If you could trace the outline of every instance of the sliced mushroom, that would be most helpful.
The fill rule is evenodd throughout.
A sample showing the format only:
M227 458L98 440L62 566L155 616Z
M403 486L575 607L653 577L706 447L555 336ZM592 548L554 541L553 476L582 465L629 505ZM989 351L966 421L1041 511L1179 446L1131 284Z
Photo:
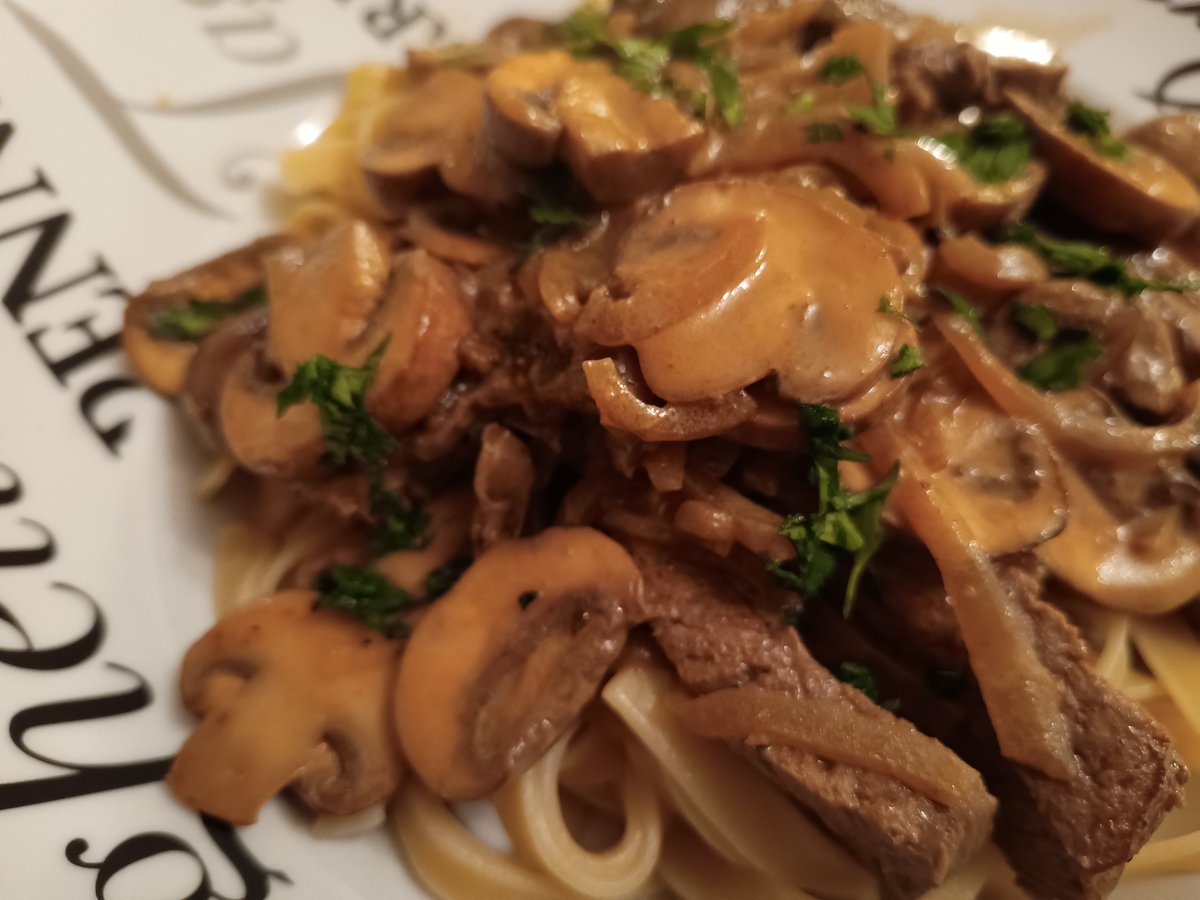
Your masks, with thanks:
M904 430L928 467L932 484L946 502L953 505L983 551L996 558L1038 546L1062 532L1067 523L1068 497L1053 448L1039 432L1002 412L990 400L949 377L932 379L909 393Z
M473 485L477 503L471 524L472 542L476 555L480 555L490 547L504 540L519 537L524 525L534 481L533 461L528 449L518 437L501 425L490 423L483 430L480 449L475 466Z
M264 263L271 255L296 246L295 238L283 235L264 238L167 279L153 282L140 294L131 299L126 309L122 338L123 348L143 381L155 391L168 396L176 396L183 390L187 368L196 350L198 340L177 340L164 337L156 325L157 317L195 301L234 303L250 290L263 285L265 278Z
M1160 615L1178 609L1200 595L1200 540L1184 526L1182 507L1173 501L1159 506L1146 499L1136 514L1129 517L1119 516L1105 504L1093 486L1074 467L1066 467L1062 470L1071 501L1072 517L1062 534L1037 549L1038 556L1060 580L1102 605L1140 615Z
M704 128L678 110L671 101L640 92L626 80L608 72L591 71L569 77L561 86L554 108L563 128L563 156L577 179L597 202L608 206L628 202L644 194L665 190L683 178L690 162L704 140Z
M1069 131L1059 116L1020 91L1009 91L1008 96L1013 105L1029 120L1038 138L1041 154L1051 169L1049 188L1058 202L1096 228L1110 233L1125 234L1143 241L1163 239L1183 232L1200 218L1200 192L1183 173L1156 153L1130 146L1124 158L1111 158L1101 155L1086 138Z
M221 400L227 380L241 357L251 352L260 343L267 326L267 310L261 309L241 314L225 322L198 346L188 366L180 399L182 407L212 448L222 448L225 444L220 416Z
M357 218L338 225L318 240L306 254L295 251L276 255L266 263L270 316L266 342L269 356L285 373L292 374L297 366L319 353L343 364L353 364L360 353L355 352L385 287L389 272L389 250L386 236L378 229Z
M1189 177L1195 184L1200 185L1200 113L1192 112L1160 117L1146 122L1127 134L1128 142L1156 153Z
M183 703L201 721L174 760L167 782L178 798L193 808L238 825L255 823L263 803L289 785L312 811L337 815L353 814L387 799L395 790L403 773L389 725L388 699L400 645L339 612L314 610L315 592L287 591L226 616L192 647L184 659L180 682Z
M1159 316L1146 310L1138 310L1137 321L1128 346L1116 366L1105 374L1106 386L1125 403L1160 420L1168 419L1179 407L1183 401L1186 384L1173 329Z
M406 757L425 784L444 799L463 800L482 798L534 762L572 723L624 646L631 611L640 602L641 578L628 553L612 540L588 528L551 528L533 538L500 543L476 560L448 594L431 607L409 639L395 687L394 725Z
M400 254L393 263L391 284L363 347L367 353L385 339L389 341L366 397L366 408L385 427L398 432L429 414L458 371L458 344L471 329L471 320L463 302L460 287L452 270L421 249Z
M551 50L519 55L496 67L486 80L483 135L502 157L517 165L530 168L544 166L553 161L557 153L562 132L562 125L555 110L555 100L560 86L571 70L580 65L564 50Z
M898 317L878 314L880 297L899 293L900 278L886 245L866 227L856 226L835 215L812 192L747 181L694 183L677 189L646 222L646 228L663 236L657 245L623 244L616 271L640 259L638 270L654 274L619 302L618 312L637 325L649 320L659 327L651 335L631 337L645 381L654 394L668 402L711 401L744 389L774 372L785 399L827 403L855 395L879 374L893 354L893 346L907 324ZM738 265L713 264L707 271L708 284L694 284L688 271L703 262L727 257ZM702 290L703 307L693 294ZM681 287L672 293L672 280Z

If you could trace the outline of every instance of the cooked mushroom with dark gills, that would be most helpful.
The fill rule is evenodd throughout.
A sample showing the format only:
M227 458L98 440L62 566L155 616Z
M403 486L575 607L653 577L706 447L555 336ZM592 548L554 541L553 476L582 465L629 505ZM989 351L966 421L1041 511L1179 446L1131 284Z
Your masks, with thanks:
M223 490L241 515L217 537L217 623L186 655L180 687L198 723L167 780L183 803L244 825L278 792L340 830L387 822L413 874L432 895L447 898L969 898L1005 896L1097 900L1126 880L1200 870L1200 804L1183 805L1200 750L1200 117L1173 114L1125 132L1055 58L988 55L949 25L874 2L711 3L706 0L622 0L554 23L510 19L479 42L411 53L405 69L368 65L352 72L342 112L318 140L282 158L291 209L281 233L152 285L128 305L124 345L147 384L178 402L216 459L208 490ZM447 805L486 798L494 804L512 847L485 845Z

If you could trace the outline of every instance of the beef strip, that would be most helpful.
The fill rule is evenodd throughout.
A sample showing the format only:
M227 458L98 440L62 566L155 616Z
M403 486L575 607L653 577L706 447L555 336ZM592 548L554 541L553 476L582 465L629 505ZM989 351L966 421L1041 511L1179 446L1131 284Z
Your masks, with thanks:
M1187 771L1166 737L1144 710L1114 689L1088 666L1086 648L1077 630L1060 611L1043 600L1037 575L1010 567L1007 577L1034 621L1038 656L1062 687L1062 700L1079 769L1070 781L1058 781L1002 757L980 696L973 691L964 695L969 725L948 739L955 751L981 771L1000 803L996 824L996 839L1016 871L1022 885L1043 900L1100 900L1113 889L1126 863L1150 837L1166 813L1179 802ZM855 619L885 648L902 647L908 656L928 648L948 647L944 625L951 610L931 560L921 561L921 552L908 547L909 575L893 567L886 579L880 577L881 603L860 603ZM925 658L932 665L945 658L932 650Z
M501 425L490 423L483 430L480 450L475 469L473 485L477 501L471 524L472 543L476 557L496 543L520 535L525 521L534 479L534 469L529 451L519 438Z
M758 572L731 570L716 559L640 545L633 552L645 582L646 613L657 641L687 687L698 694L752 684L797 695L840 699L854 715L893 718L859 691L842 684L808 654L795 631L780 622L781 596ZM738 748L810 811L881 877L888 898L914 898L942 881L954 867L972 856L989 836L995 802L980 785L978 791L949 809L912 791L889 776L821 758L801 750L777 745L755 748L740 744ZM898 727L912 727L895 719Z

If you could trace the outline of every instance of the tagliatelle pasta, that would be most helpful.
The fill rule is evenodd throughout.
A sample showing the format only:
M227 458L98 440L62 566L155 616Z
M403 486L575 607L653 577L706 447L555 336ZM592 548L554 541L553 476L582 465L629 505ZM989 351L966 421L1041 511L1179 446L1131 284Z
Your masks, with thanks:
M414 52L405 68L369 64L351 72L341 113L319 137L282 158L284 231L151 286L130 303L124 345L145 380L180 403L219 456L198 491L240 511L216 536L215 625L185 657L180 693L198 722L168 781L193 808L248 825L266 798L286 788L312 813L317 836L388 825L409 868L431 894L449 900L560 899L1099 900L1124 879L1200 871L1200 814L1183 804L1200 757L1200 490L1196 406L1200 384L1200 188L1185 174L1200 145L1200 116L1169 116L1120 137L1104 111L1070 96L1057 60L981 50L947 24L875 3L732 4L714 21L694 2L621 2L552 23L511 19L477 44ZM481 800L502 828L474 827L458 805Z

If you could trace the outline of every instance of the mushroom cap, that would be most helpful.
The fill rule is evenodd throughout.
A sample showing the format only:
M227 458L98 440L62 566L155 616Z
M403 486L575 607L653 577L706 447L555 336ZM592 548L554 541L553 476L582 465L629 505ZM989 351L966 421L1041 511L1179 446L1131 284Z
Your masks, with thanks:
M1200 185L1200 113L1191 112L1159 117L1146 122L1126 134L1128 142L1156 153L1189 177L1193 183Z
M264 802L290 784L313 811L345 816L387 799L398 786L402 771L389 726L388 698L400 645L341 613L313 608L318 595L310 591L285 591L226 616L188 650L179 679L183 703L201 721L176 757L166 782L186 805L236 824L253 824Z
M554 101L561 83L569 71L580 65L561 48L547 51L518 55L498 66L486 77L483 136L501 156L516 165L529 168L544 166L555 160L562 132L562 125L554 109Z
M454 801L482 798L537 759L570 726L624 646L630 610L640 600L641 578L631 558L621 546L593 529L555 527L532 538L499 543L478 558L447 594L431 607L412 633L395 685L394 720L399 741L415 772L437 795Z
M1156 153L1130 146L1125 159L1102 157L1085 137L1072 133L1051 111L1022 92L1013 90L1006 93L1009 101L1030 123L1037 137L1042 156L1050 168L1049 189L1058 202L1096 228L1110 233L1123 234L1143 240L1165 239L1183 232L1200 218L1200 192L1184 174Z

